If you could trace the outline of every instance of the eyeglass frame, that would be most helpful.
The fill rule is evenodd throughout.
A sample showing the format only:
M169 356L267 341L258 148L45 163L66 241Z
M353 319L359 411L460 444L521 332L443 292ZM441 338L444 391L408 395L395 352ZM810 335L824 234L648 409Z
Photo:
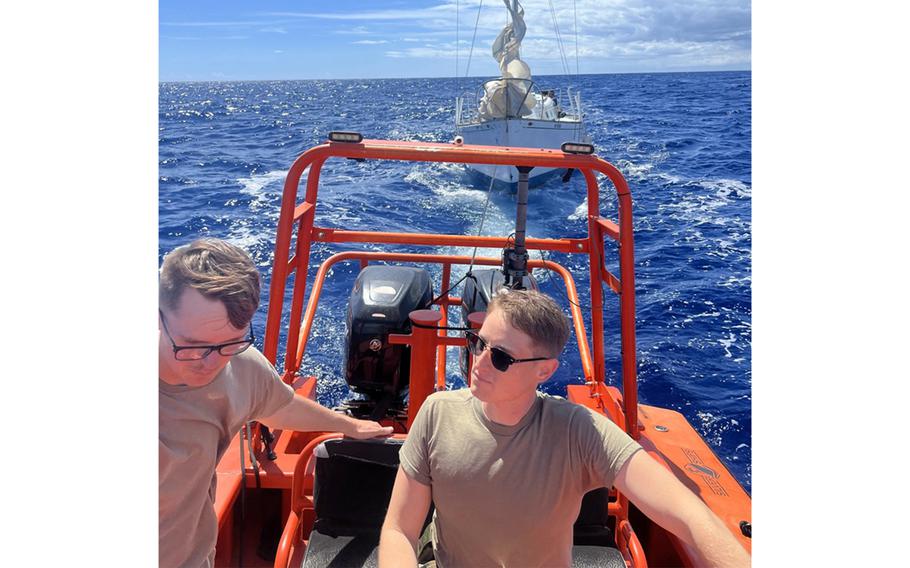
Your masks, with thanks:
M505 373L512 365L518 363L540 361L552 359L554 357L541 357L517 359L501 348L491 345L476 332L472 331L465 331L466 343L467 350L477 359L484 351L489 350L491 355L490 360L492 365L497 371ZM481 348L479 352L475 354L471 346L472 342L471 337L476 338ZM495 359L504 357L506 361L504 368L500 368Z
M175 360L182 361L186 361L203 360L216 351L222 356L227 357L232 357L245 351L254 344L255 337L251 321L250 326L250 338L241 340L228 342L222 344L190 346L178 346L167 329L166 321L163 312L159 308L159 314L164 332L167 337L172 344ZM205 349L207 350L202 357L189 359L180 359L177 355L180 351L189 350L192 349ZM247 342L247 346L237 352L229 354L222 353L221 349L229 346L241 344Z

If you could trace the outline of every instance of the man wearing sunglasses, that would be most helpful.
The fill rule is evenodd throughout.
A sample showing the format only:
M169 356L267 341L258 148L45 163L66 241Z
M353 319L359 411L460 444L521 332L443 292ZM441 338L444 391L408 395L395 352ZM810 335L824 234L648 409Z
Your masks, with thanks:
M571 334L567 319L553 300L535 291L501 291L490 303L486 318L478 333L467 333L467 345L474 358L469 389L436 393L427 398L418 413L400 453L400 465L382 532L379 553L380 568L417 566L415 550L431 501L435 506L431 530L435 561L440 568L471 566L571 566L573 527L585 492L614 485L651 519L681 538L700 555L697 566L737 567L750 565L750 557L716 516L666 469L640 450L641 446L608 419L581 406L537 392L538 385L548 380L558 367L558 357Z
M268 360L252 345L255 339L250 323L259 303L260 283L258 271L246 252L222 240L204 239L176 249L165 257L159 277L159 564L164 567L212 567L218 528L214 504L216 481L215 469L233 437L245 422L255 420L277 429L304 431L339 431L353 438L367 438L391 434L391 428L341 415L297 394L282 382Z

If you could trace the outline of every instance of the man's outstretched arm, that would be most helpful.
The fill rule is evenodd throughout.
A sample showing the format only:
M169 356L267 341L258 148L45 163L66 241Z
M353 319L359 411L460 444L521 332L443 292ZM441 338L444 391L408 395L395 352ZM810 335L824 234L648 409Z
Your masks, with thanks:
M399 467L385 520L382 529L378 557L380 568L417 567L416 550L421 529L428 513L432 497L431 487L412 479Z
M360 439L391 435L393 427L384 427L376 422L356 419L324 407L313 401L296 394L289 403L270 416L256 419L273 429L286 429L298 431L316 431L339 432L347 436Z
M691 546L701 556L696 561L697 566L725 568L749 567L751 563L750 556L720 520L706 505L663 466L643 451L637 451L620 470L614 485L650 519Z

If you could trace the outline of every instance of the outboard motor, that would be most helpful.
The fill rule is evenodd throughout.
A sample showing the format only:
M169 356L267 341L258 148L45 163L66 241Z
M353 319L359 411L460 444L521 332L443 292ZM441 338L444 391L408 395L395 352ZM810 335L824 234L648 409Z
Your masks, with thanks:
M467 327L468 317L471 313L480 311L485 312L493 297L506 285L504 273L499 269L482 269L472 271L465 280L461 309L462 321ZM524 289L539 290L538 283L532 274L528 273L522 277L522 285ZM462 348L460 363L462 373L467 380L468 353L466 348Z
M389 334L407 334L412 329L408 314L414 310L430 308L432 300L432 285L427 270L411 267L376 265L364 268L356 278L347 309L345 345L346 356L345 379L353 391L364 396L364 400L350 401L346 406L357 417L369 417L374 420L385 417L388 410L397 411L403 408L404 397L409 385L410 359L410 347L405 345L390 345Z

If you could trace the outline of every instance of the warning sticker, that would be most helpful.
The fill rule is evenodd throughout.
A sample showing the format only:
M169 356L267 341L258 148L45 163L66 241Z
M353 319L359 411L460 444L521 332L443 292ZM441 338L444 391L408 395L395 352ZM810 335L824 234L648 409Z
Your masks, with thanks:
M727 496L728 494L721 484L717 481L720 476L716 471L706 465L693 449L681 448L689 462L685 467L688 473L700 476L708 487L716 494L722 496Z

